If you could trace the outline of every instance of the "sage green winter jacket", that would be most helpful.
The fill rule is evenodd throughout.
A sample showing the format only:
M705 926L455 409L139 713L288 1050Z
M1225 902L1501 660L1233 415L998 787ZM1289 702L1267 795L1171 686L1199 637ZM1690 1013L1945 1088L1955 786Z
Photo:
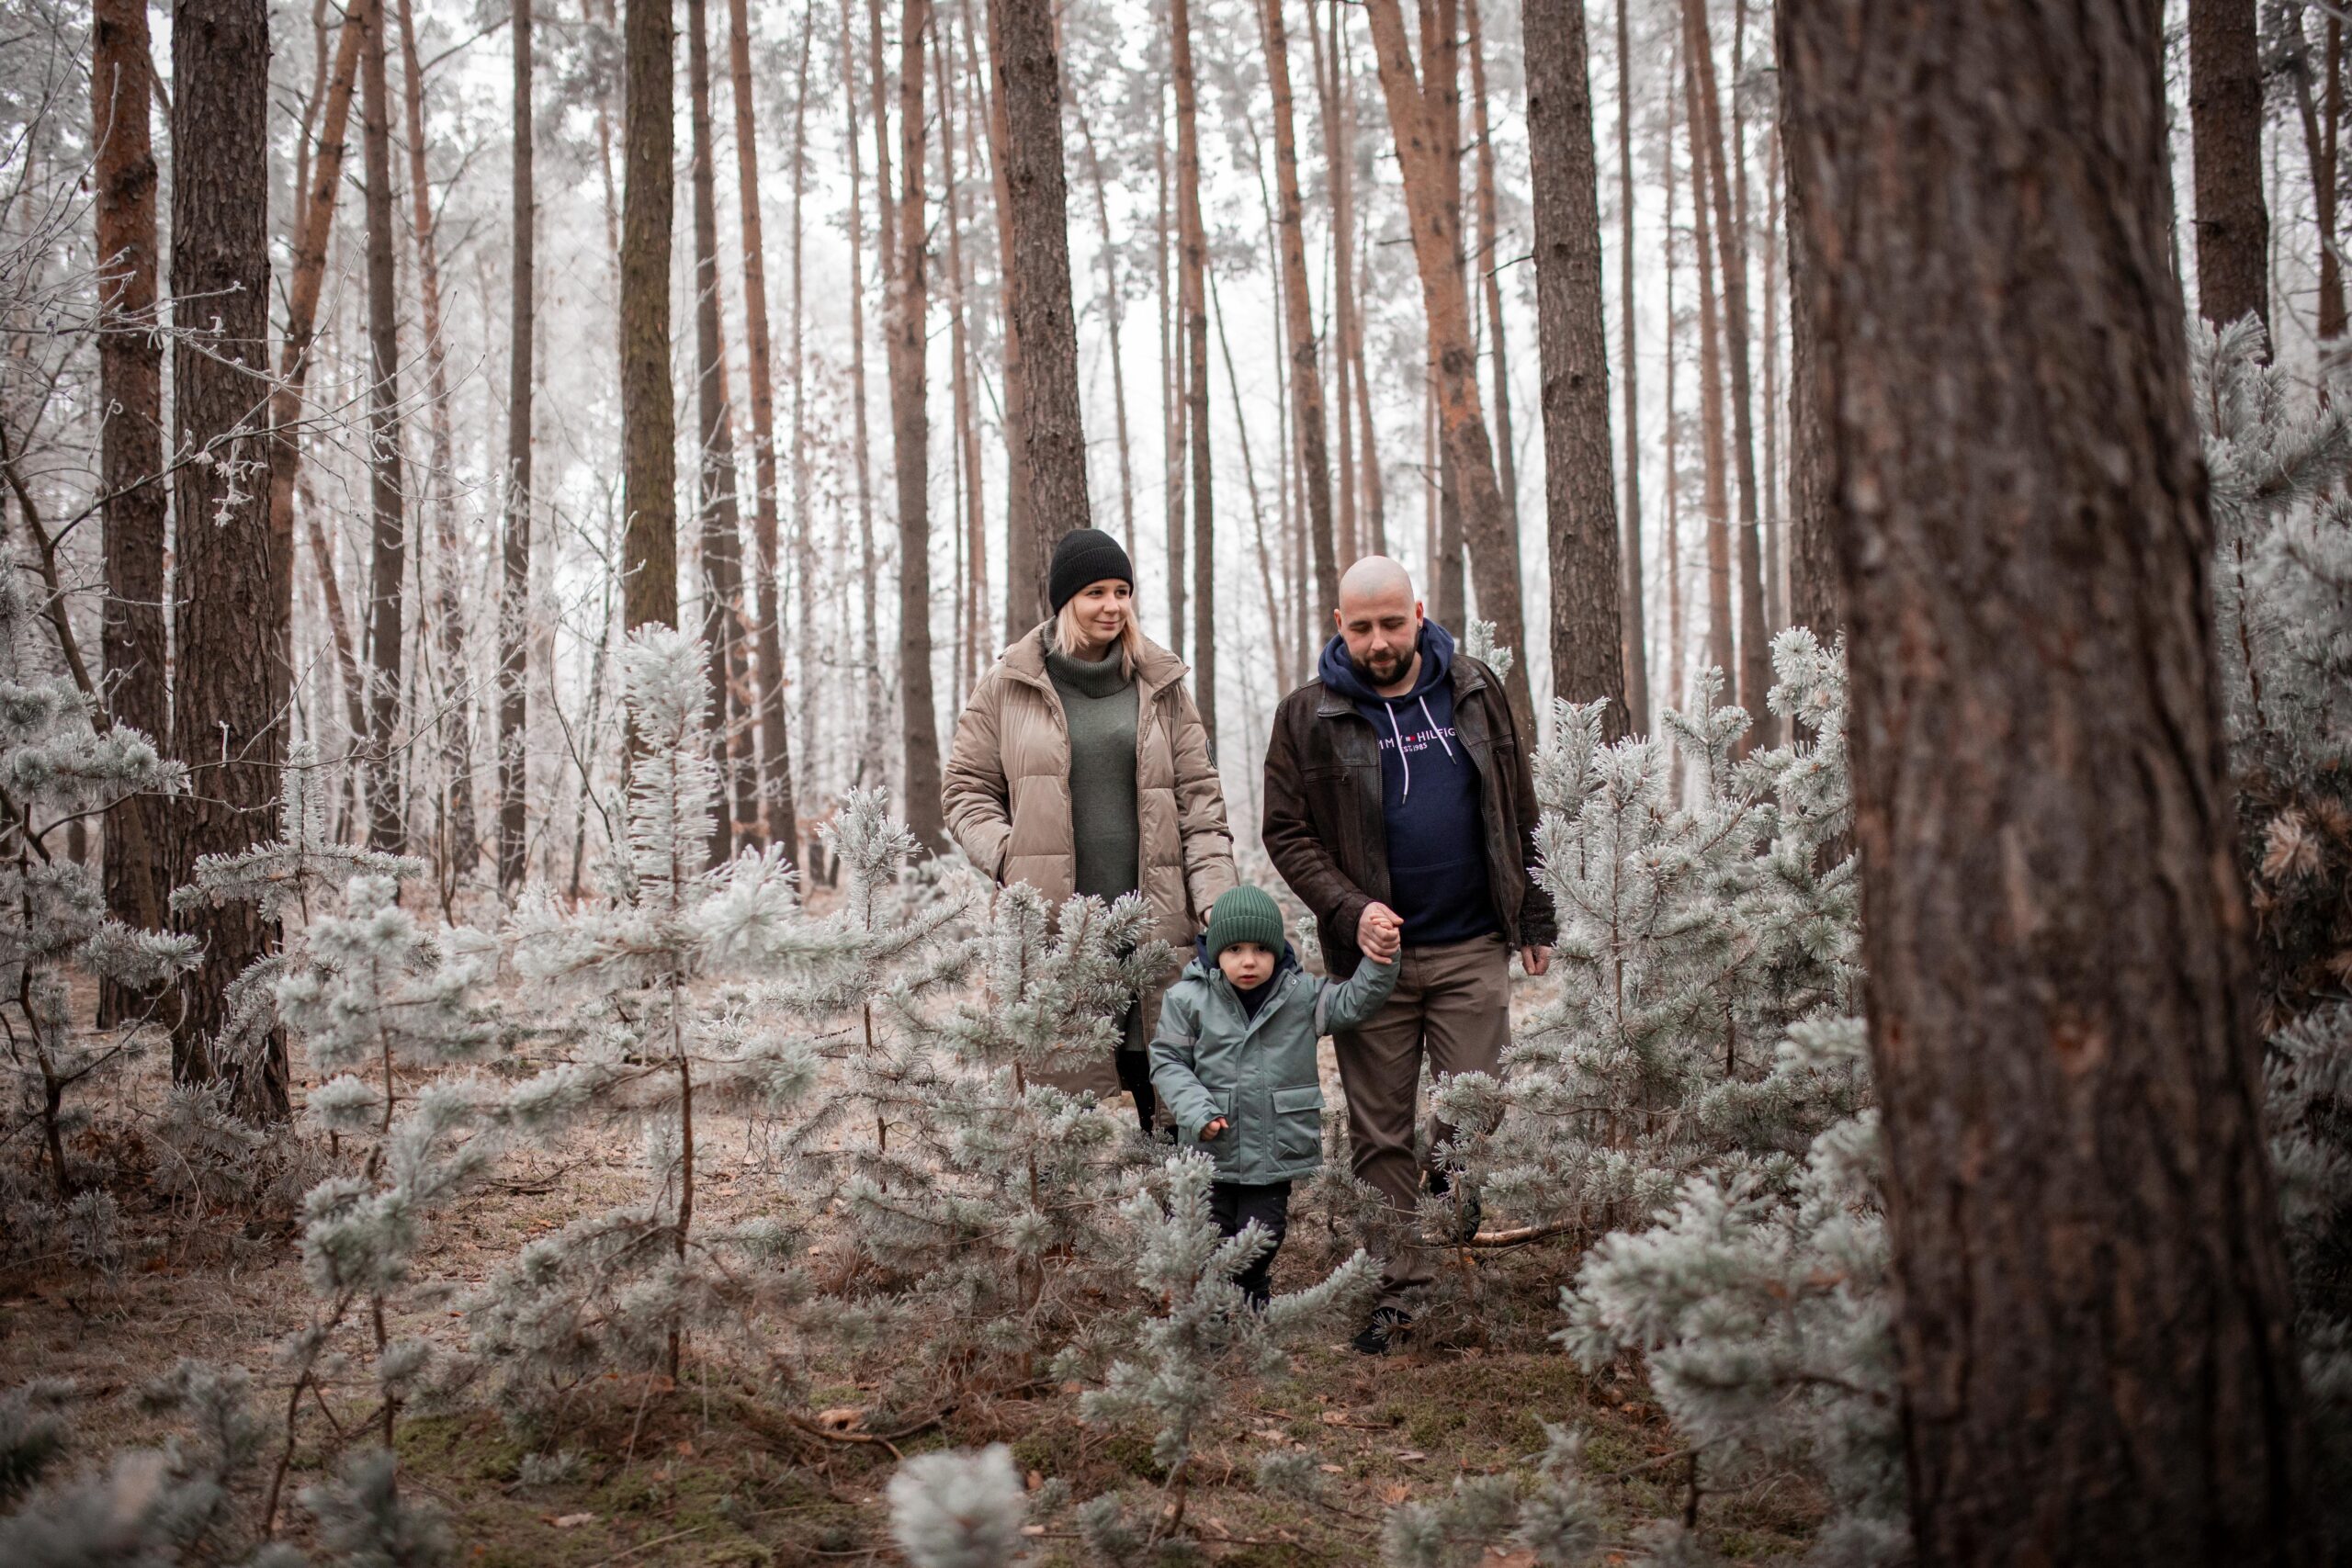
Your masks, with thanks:
M1219 1181L1262 1186L1306 1176L1322 1164L1322 1093L1315 1047L1319 1036L1363 1026L1387 998L1397 978L1398 964L1364 962L1345 984L1306 975L1286 949L1255 1018L1249 1017L1234 987L1216 966L1196 956L1165 995L1150 1051L1153 1088L1170 1109L1181 1131L1181 1147L1200 1147L1214 1157ZM1202 1143L1201 1129L1222 1116L1230 1124L1217 1138Z

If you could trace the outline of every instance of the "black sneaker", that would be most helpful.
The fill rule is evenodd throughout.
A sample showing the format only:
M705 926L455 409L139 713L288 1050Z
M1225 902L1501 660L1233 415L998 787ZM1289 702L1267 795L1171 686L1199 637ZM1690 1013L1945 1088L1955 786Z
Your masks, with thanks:
M1412 1319L1406 1312L1393 1306L1384 1306L1374 1309L1365 1326L1353 1339L1352 1346L1358 1353L1374 1356L1385 1355L1402 1341L1410 1329Z

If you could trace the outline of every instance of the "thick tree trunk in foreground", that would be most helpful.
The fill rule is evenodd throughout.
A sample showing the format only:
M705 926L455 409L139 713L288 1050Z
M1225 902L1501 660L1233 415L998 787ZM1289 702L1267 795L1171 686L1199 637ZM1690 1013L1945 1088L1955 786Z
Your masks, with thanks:
M1524 619L1508 512L1500 491L1476 379L1465 291L1461 286L1459 228L1447 206L1443 143L1433 127L1408 43L1398 0L1366 0L1408 209L1430 337L1441 426L1461 485L1464 532L1480 612L1495 625L1497 641L1516 649L1524 649ZM1515 715L1526 733L1534 729L1527 658L1515 659L1505 682Z
M2298 1562L2306 1448L2277 1197L2265 1152L2246 932L2214 670L2210 521L2188 393L2181 301L2170 267L2159 0L2069 9L2014 0L1913 9L1902 27L1873 25L1863 0L1787 0L1783 82L1815 254L1839 258L1817 294L1838 549L1852 637L1852 737L1873 1066L1883 1107L1913 1540L1922 1564Z
M512 262L508 418L498 640L499 829L498 871L501 894L511 899L519 890L526 876L527 664L528 606L532 539L532 421L535 289L535 169L530 0L516 0L514 9L513 71Z
M924 195L924 42L929 0L907 0L902 12L899 81L901 184L895 204L898 254L888 317L889 372L899 512L899 670L905 792L902 807L907 826L927 850L942 851L946 845L940 797L941 770L932 668L926 385L926 274Z
M168 493L163 479L162 339L150 331L158 296L157 167L152 150L149 104L153 86L145 0L96 0L92 66L96 244L102 331L98 346L101 401L107 411L101 434L105 596L101 637L107 720L143 733L168 755L169 718L163 597ZM103 871L107 912L137 930L164 928L166 893L156 856L165 824L163 800L141 795L121 801L106 813ZM150 990L101 981L98 1022L106 1028L143 1016L154 1001Z
M1523 13L1545 463L1545 492L1552 592L1550 642L1554 694L1567 701L1606 700L1603 731L1611 739L1624 735L1628 721L1620 597L1621 565L1611 446L1597 170L1582 0L1524 0Z
M2268 226L2262 161L2263 76L2256 0L2188 0L2189 104L2192 139L2198 294L2200 315L2209 321L2227 325L2252 312L2268 325Z
M368 792L369 847L395 853L403 849L404 821L391 741L400 716L406 544L403 438L399 384L398 301L394 270L386 36L381 5L373 10L362 49L363 148L370 380L368 405L371 513L370 571L366 627L368 683Z
M1029 482L1029 524L1035 536L1032 574L1027 581L1007 577L1008 601L1032 596L1038 618L1046 610L1045 577L1054 544L1067 531L1093 526L1088 491L1067 225L1067 187L1060 120L1062 89L1049 0L989 0L995 91L1004 107L1005 130L999 156L1006 201L998 216L1010 232L1013 272L1021 285L1010 292L1013 335L1021 344L1024 402L1021 437Z
M675 626L678 621L674 404L669 354L671 341L670 279L674 190L673 61L674 25L670 0L626 0L627 115L620 314L624 525L624 627L653 623Z
M1306 270L1301 195L1283 0L1259 0L1272 99L1283 310L1289 356L1293 417L1299 453L1312 561L1317 625L1336 607L1340 568L1335 552L1331 477L1326 434L1326 400L1316 340Z
M237 852L272 833L284 739L289 567L256 479L272 462L272 436L264 416L268 330L267 9L261 0L184 0L175 7L171 288L185 329L219 327L200 344L186 337L174 341L175 447L215 459L181 464L173 479L177 532L173 749L191 767L193 793L177 806L169 882L184 883L200 854ZM183 1081L229 1080L246 1112L281 1119L290 1113L283 1035L268 1035L256 1055L234 1059L217 1050L230 982L268 950L276 930L252 905L192 908L176 923L206 944L207 963L182 981L184 1007L173 1028L173 1074Z
M786 726L777 574L780 532L770 329L759 182L747 0L729 0L730 79L732 90L755 491L753 591L757 722L760 743L761 822L770 841L781 845L796 865L800 863L795 793ZM798 202L804 171L799 127L805 126L807 67L814 13L803 21L795 150L795 287L797 290Z

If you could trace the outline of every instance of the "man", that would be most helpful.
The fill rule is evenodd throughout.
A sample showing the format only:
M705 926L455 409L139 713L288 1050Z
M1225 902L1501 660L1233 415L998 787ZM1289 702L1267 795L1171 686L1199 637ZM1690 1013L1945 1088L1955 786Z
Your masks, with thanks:
M1408 575L1394 559L1372 556L1354 564L1341 580L1336 634L1320 654L1319 675L1280 704L1267 753L1262 840L1279 873L1316 917L1327 967L1336 979L1350 976L1365 955L1382 963L1402 951L1401 974L1388 1002L1361 1029L1334 1035L1350 1121L1353 1169L1410 1225L1424 1179L1414 1144L1423 1054L1434 1076L1498 1071L1509 1030L1509 958L1513 946L1532 976L1548 967L1555 921L1550 897L1530 874L1538 814L1527 742L1517 731L1500 679L1422 613ZM1424 1249L1405 1241L1385 1263L1381 1295L1355 1347L1368 1355L1385 1353L1410 1325L1409 1300L1431 1277ZM1427 1179L1432 1192L1446 1193L1449 1178L1433 1153L1453 1138L1453 1128L1433 1125ZM1465 1192L1460 1217L1475 1225L1475 1208Z

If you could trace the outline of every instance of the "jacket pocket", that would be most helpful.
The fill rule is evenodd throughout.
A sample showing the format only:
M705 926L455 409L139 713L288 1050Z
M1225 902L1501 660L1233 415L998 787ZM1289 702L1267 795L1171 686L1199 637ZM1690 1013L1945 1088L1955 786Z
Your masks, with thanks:
M1315 1157L1321 1152L1323 1095L1319 1086L1310 1085L1274 1089L1272 1100L1277 1154L1285 1160Z

